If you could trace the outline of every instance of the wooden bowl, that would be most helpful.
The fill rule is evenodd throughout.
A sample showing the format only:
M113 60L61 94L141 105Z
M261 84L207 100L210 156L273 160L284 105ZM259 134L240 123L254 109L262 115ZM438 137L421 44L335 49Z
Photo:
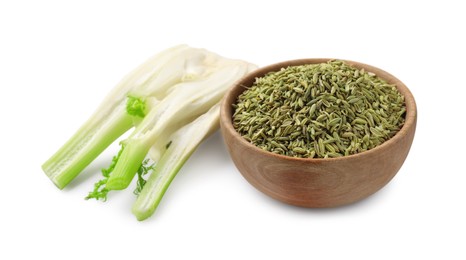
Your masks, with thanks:
M317 208L324 207L336 207L356 202L369 196L382 188L393 178L400 168L408 155L415 133L417 114L415 100L408 88L398 79L392 75L378 68L357 62L351 61L345 61L358 68L363 68L367 71L374 73L388 82L396 85L399 91L404 95L406 104L406 121L401 130L393 137L377 147L367 151L353 155L336 158L322 159L295 158L264 151L245 140L234 128L232 124L232 115L234 110L232 104L236 103L238 95L253 84L256 77L260 77L271 71L277 71L283 67L306 64L323 63L331 59L301 59L282 62L258 69L237 82L225 96L222 102L220 123L223 137L233 162L247 181L260 191L280 201L297 206Z

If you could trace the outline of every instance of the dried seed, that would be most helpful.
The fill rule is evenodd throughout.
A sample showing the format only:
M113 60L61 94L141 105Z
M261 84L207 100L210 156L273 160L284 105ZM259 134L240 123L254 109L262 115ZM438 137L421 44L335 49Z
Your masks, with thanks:
M312 104L311 108L310 106L309 114L310 116L314 116L313 115L316 110L316 104Z
M304 154L308 151L307 150L301 147L295 147L291 150L293 150L293 152L300 154Z
M355 124L367 124L367 121L359 117L355 118L352 122L353 126Z
M246 140L267 151L297 157L312 158L316 157L321 158L345 156L374 148L393 136L404 124L406 110L403 97L394 86L387 83L379 78L374 74L361 69L357 69L341 61L330 61L326 63L302 65L283 68L276 72L271 72L262 77L257 78L252 86L242 93L234 105L233 122L234 127Z
M318 139L318 141L319 149L322 154L325 153L325 145L323 143L322 139Z
M341 118L335 118L329 121L328 122L328 126L334 126L341 122Z

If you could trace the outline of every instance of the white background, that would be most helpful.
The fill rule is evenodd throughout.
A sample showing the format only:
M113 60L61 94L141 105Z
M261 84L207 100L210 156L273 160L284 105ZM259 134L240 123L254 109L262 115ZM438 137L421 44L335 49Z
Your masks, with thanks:
M388 1L384 3L373 1L181 1L172 0L156 2L127 1L0 1L0 110L1 116L0 259L284 259L460 259L465 259L466 224L465 117L466 60L465 11L458 1ZM244 59L262 66L284 60L299 58L328 57L354 60L373 65L394 74L412 90L418 105L418 126L411 152L399 173L384 189L360 203L336 209L305 209L284 205L261 194L246 182L233 165L218 132L205 141L176 177L155 214L148 221L138 222L130 212L134 197L130 190L112 194L108 202L84 201L84 197L118 148L114 144L64 190L58 190L40 169L41 164L64 143L96 107L104 96L124 75L151 55L179 43L206 48L227 57Z

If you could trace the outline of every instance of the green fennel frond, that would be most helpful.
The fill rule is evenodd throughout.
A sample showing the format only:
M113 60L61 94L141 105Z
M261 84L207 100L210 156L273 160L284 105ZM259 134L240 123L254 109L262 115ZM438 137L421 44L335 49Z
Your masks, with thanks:
M144 118L145 114L146 106L146 104L144 100L138 97L132 96L128 96L127 98L126 109L127 113L132 116Z
M111 172L113 171L118 160L121 155L125 145L121 145L121 149L119 151L117 155L112 158L112 161L109 167L105 169L105 168L101 170L103 178L94 184L94 188L85 198L86 200L93 199L105 201L107 200L107 195L109 191L106 187L107 182Z
M142 190L145 185L147 181L147 179L145 177L155 169L155 163L151 163L150 160L151 159L145 159L139 168L137 172L137 182L135 190L132 192L137 196L138 196Z

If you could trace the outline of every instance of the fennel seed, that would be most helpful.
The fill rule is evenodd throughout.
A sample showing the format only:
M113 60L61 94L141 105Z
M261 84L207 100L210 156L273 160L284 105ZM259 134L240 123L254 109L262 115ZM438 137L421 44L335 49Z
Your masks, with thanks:
M307 158L332 158L351 155L372 149L394 136L404 124L406 109L403 96L399 92L394 85L389 84L371 72L367 72L363 69L358 69L342 61L333 60L326 63L291 66L275 72L271 72L262 77L257 78L252 86L241 94L234 105L233 126L245 139L263 150L292 157Z

